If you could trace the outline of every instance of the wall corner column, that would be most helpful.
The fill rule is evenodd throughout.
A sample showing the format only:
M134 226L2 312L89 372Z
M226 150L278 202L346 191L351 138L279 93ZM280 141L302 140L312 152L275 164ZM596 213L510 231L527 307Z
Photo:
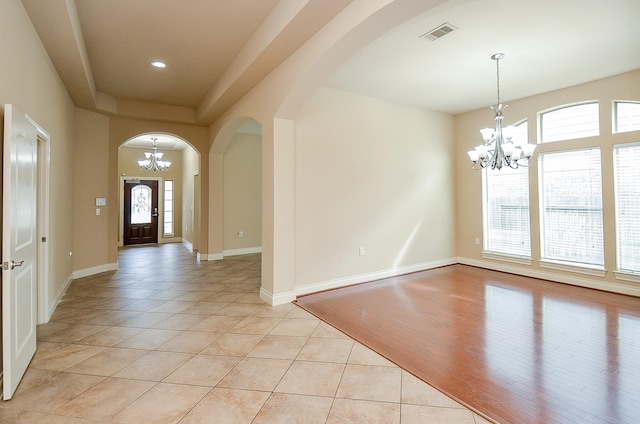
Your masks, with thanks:
M207 257L202 259L211 260L218 260L223 259L223 239L224 217L224 154L209 154L209 183L208 218Z
M263 300L272 305L284 304L295 300L295 237L294 222L295 216L294 187L294 151L295 129L293 120L274 118L272 131L264 124L263 129L263 202L262 243L263 247L262 260L262 285L260 295Z

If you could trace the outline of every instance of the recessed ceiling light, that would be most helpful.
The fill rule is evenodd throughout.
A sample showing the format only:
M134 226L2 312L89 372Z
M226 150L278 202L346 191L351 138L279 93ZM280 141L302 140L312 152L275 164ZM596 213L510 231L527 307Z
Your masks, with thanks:
M151 65L157 68L165 68L166 66L166 64L164 62L157 60L151 62Z

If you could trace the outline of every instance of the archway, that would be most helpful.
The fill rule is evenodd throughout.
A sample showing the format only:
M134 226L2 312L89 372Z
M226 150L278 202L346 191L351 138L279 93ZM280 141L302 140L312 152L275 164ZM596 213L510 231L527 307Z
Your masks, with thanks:
M125 244L126 223L130 221L125 214L126 207L124 199L126 182L133 183L143 181L155 182L157 186L158 203L157 210L149 211L150 216L157 215L152 219L157 220L157 230L154 239L159 243L182 242L194 251L199 250L201 218L200 213L200 155L187 140L174 134L163 132L150 132L139 134L124 141L118 148L118 175L119 193L118 246ZM166 170L142 168L139 161L152 159L156 152L163 164L170 162Z
M209 154L210 171L209 185L210 189L209 208L209 243L207 260L217 260L228 256L262 252L262 126L257 120L247 117L240 117L226 124L218 134Z

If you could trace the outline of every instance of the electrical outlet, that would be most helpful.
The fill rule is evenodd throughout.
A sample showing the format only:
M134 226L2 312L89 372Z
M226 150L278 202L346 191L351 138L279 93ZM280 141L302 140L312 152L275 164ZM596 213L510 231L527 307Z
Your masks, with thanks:
M475 238L475 243L476 245L480 245L480 238L478 237Z
M365 254L365 249L364 247L360 247L359 250L359 254L360 256L364 256Z
M243 231L239 231L238 233L238 237L242 237L244 236L244 232Z

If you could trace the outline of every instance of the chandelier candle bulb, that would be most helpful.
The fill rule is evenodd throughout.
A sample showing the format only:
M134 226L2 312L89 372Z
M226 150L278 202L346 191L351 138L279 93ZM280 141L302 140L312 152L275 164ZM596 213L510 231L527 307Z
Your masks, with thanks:
M494 133L494 129L492 128L483 128L485 129L481 129L480 131L485 142L489 142L493 137Z
M514 149L514 145L511 143L505 143L503 146L503 151L505 155L505 156L510 157L513 155Z

